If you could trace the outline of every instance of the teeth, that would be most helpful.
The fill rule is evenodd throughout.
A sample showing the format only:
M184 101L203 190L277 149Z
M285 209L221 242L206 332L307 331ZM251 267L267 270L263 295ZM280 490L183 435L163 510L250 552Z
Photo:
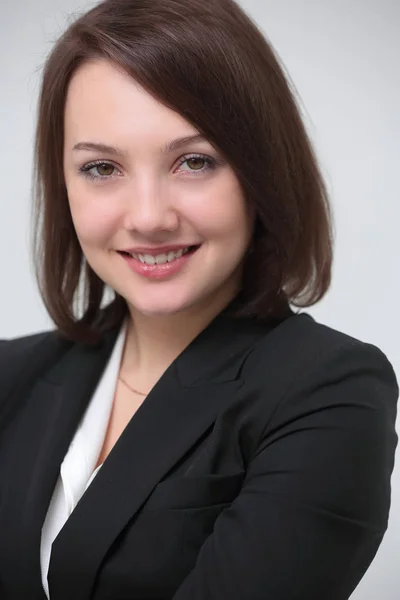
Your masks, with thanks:
M146 254L145 256L144 254L144 261L147 265L148 264L154 265L156 262L155 257L151 255ZM139 256L140 258L140 255Z
M167 254L161 254L154 256L147 254L144 255L132 253L131 256L136 259L143 263L151 265L158 264L163 264L171 262L185 254L189 251L189 247L179 250L176 252L171 251Z

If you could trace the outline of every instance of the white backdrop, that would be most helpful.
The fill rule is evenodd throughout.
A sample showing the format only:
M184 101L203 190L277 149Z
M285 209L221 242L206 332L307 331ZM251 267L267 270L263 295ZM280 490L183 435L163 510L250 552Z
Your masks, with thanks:
M241 0L241 4L260 26L278 52L300 96L308 129L317 149L332 198L336 228L336 251L332 288L324 300L307 311L323 323L378 346L388 355L400 380L400 321L398 304L400 295L400 246L399 237L400 207L398 174L400 170L400 1L395 0ZM34 123L41 66L53 43L70 18L95 4L86 0L0 0L2 18L0 24L0 219L1 226L0 245L1 289L0 338L14 337L50 328L51 324L41 303L30 268L29 243L29 224ZM353 595L351 600L398 600L400 584L400 448L392 482L392 508L388 531L372 565Z

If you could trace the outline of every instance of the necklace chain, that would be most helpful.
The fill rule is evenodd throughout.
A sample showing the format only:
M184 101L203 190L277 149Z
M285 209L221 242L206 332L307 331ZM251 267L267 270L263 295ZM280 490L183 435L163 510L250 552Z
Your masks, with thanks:
M119 378L124 385L130 390L135 393L143 396L147 396L147 394L139 391L130 386L124 379L120 374L119 377Z

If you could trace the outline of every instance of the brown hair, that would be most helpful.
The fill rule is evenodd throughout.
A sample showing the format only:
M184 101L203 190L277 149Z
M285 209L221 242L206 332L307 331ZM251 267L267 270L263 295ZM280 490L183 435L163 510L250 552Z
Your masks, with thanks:
M101 308L105 285L85 261L71 218L63 172L63 129L66 94L73 73L86 59L103 58L120 66L157 99L180 114L221 151L235 172L247 203L255 207L257 218L250 252L245 257L242 291L228 308L231 316L278 320L291 311L289 303L299 307L311 306L322 298L330 287L333 255L333 225L326 187L297 105L294 93L274 50L249 16L232 0L106 0L73 22L55 45L45 64L39 101L35 151L35 186L33 254L39 289L48 312L61 334L71 339L88 343L97 342L100 333L117 326L127 311L126 302L118 293L106 309ZM81 288L84 295L77 300Z

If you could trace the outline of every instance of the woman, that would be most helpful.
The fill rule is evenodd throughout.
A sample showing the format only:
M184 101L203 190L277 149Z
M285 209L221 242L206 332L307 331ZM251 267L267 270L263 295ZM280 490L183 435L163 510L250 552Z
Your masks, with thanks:
M374 558L386 530L390 504L390 482L397 439L394 427L399 387L390 362L377 347L316 322L309 314L290 309L314 305L329 290L332 261L332 223L326 189L292 93L273 51L255 25L232 0L107 0L73 22L56 44L45 65L39 107L36 146L35 258L40 289L55 330L0 343L0 566L1 598L9 600L119 600L123 599L224 600L341 600L348 599Z

